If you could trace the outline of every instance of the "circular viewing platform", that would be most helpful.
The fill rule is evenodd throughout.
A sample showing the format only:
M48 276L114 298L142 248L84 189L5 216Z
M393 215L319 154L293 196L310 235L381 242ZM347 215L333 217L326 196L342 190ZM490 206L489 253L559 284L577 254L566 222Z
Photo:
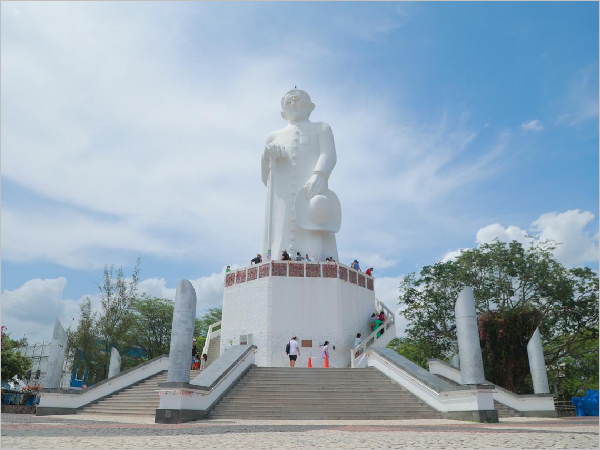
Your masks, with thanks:
M307 262L285 261L272 261L235 270L226 274L224 288L230 287L236 284L251 282L258 279L266 278L270 276L278 277L315 278L337 278L363 288L374 291L374 278L343 264L335 262Z

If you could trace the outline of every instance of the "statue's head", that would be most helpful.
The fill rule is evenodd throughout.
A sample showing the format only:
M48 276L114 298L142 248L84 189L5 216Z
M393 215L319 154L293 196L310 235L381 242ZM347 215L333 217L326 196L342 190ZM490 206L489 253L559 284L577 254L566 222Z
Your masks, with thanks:
M311 101L310 96L305 91L294 89L287 92L283 97L281 101L282 110L281 115L285 120L294 121L308 119L315 106Z

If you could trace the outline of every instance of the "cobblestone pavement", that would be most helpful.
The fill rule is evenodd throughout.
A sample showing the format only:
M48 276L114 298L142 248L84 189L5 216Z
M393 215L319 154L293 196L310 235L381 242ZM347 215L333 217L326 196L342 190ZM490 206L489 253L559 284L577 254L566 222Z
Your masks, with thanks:
M28 415L2 414L1 442L2 448L93 448L114 449L145 448L221 448L225 449L250 448L287 448L291 449L314 448L444 448L599 448L598 417L550 419L519 418L502 419L500 424L484 424L436 419L425 420L317 421L220 420L200 421L177 425L154 424L154 417L88 415L39 417Z

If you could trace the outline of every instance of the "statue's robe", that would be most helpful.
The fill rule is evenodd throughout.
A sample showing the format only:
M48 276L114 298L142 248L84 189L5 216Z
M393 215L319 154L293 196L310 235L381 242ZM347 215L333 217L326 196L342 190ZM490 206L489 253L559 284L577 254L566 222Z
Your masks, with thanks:
M315 261L322 261L327 257L332 257L338 261L335 233L330 231L306 230L301 228L296 221L294 203L296 196L316 170L328 181L337 160L333 135L330 126L322 122L305 121L297 124L290 124L284 128L269 134L265 145L273 143L285 147L286 157L277 159L273 172L274 200L271 212L272 228L270 246L268 242L269 206L269 191L267 189L264 225L261 252L265 261L270 247L272 259L280 259L282 250L287 250L293 260L298 250L303 257L306 253ZM269 175L269 157L264 155L261 162L262 180L266 187Z

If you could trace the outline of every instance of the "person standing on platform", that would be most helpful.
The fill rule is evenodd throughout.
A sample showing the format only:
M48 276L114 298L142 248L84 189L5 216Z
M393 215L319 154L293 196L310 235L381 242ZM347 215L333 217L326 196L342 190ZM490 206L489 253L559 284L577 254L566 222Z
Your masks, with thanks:
M297 340L297 336L293 336L289 343L289 353L290 367L294 367L298 356L300 356L300 346Z
M371 267L372 268L368 268L365 273L367 273L365 274L369 276L373 276L372 274L373 268Z
M193 339L192 352L191 368L193 371L194 367L194 362L197 353L196 340L195 338Z

